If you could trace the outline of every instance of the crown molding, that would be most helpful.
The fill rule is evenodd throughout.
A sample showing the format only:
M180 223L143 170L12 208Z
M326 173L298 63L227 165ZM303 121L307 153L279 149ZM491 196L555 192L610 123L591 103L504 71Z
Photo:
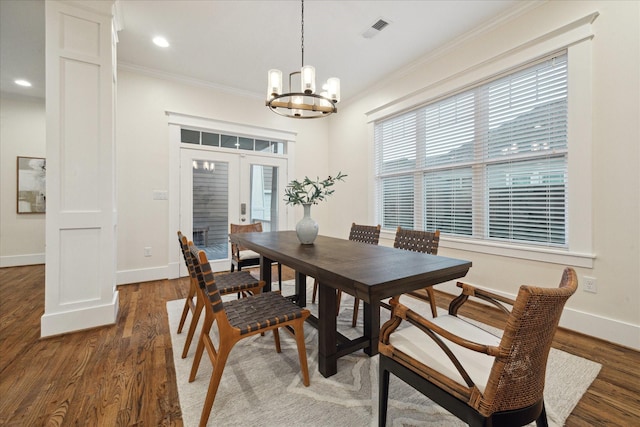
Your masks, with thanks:
M125 62L119 61L117 66L119 71L127 71L145 75L152 77L176 82L193 86L204 87L222 92L244 97L263 100L264 96L253 92L215 83L208 81L192 78L181 75L166 72Z

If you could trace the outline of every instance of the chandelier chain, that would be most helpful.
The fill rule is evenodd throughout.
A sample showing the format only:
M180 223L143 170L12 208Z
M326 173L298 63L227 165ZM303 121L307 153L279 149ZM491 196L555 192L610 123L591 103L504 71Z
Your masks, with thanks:
M302 62L301 66L304 67L304 0L301 0L301 56Z

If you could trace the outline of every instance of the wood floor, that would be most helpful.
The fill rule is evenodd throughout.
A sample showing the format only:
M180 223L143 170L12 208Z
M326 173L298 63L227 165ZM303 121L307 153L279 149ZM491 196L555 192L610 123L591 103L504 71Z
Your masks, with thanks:
M44 266L0 268L0 425L13 426L182 426L165 302L185 297L187 280L155 281L119 287L120 297L120 310L118 324L40 340L40 319L44 311ZM566 426L640 426L640 353L582 335L561 330L556 334L554 347L601 363L603 367L599 375L568 419ZM473 308L465 313L487 323L496 325L500 322L493 313ZM448 305L448 297L438 292L438 304L444 306Z

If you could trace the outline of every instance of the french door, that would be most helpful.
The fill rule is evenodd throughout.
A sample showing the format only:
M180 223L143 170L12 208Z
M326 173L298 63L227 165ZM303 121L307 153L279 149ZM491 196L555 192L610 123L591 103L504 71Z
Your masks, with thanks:
M195 149L180 149L180 229L192 237L194 244L205 251L214 271L224 271L230 269L231 255L228 235L230 223L244 224L262 221L264 231L275 231L285 229L287 224L286 211L283 196L287 174L287 160L282 158L241 153L241 154ZM181 275L187 274L181 265Z

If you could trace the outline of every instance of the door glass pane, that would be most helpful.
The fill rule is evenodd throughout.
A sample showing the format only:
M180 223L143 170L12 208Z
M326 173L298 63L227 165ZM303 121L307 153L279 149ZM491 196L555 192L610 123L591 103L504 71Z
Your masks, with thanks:
M278 185L278 168L273 166L259 165L251 165L251 184L250 188L251 196L250 207L251 205L251 213L250 222L263 222L263 231L278 231L278 195L277 191Z
M181 129L181 142L186 143L195 144L199 144L200 142L200 132L185 129Z
M272 142L273 152L273 153L280 154L285 154L284 149L285 146L283 142Z
M193 160L193 241L196 246L205 251L209 260L228 259L228 227L229 221L228 214L229 194L228 190L229 174L229 165L225 162L206 160Z
M260 140L256 139L255 142L255 151L267 152L271 152L270 142L265 140Z
M238 137L233 135L226 135L222 134L221 136L220 134L220 139L221 147L237 149L238 147Z
M253 145L254 140L250 138L240 137L239 138L239 144L238 148L242 150L248 150L253 151L254 149L254 143Z
M202 132L202 145L213 146L219 146L219 134L213 133Z

